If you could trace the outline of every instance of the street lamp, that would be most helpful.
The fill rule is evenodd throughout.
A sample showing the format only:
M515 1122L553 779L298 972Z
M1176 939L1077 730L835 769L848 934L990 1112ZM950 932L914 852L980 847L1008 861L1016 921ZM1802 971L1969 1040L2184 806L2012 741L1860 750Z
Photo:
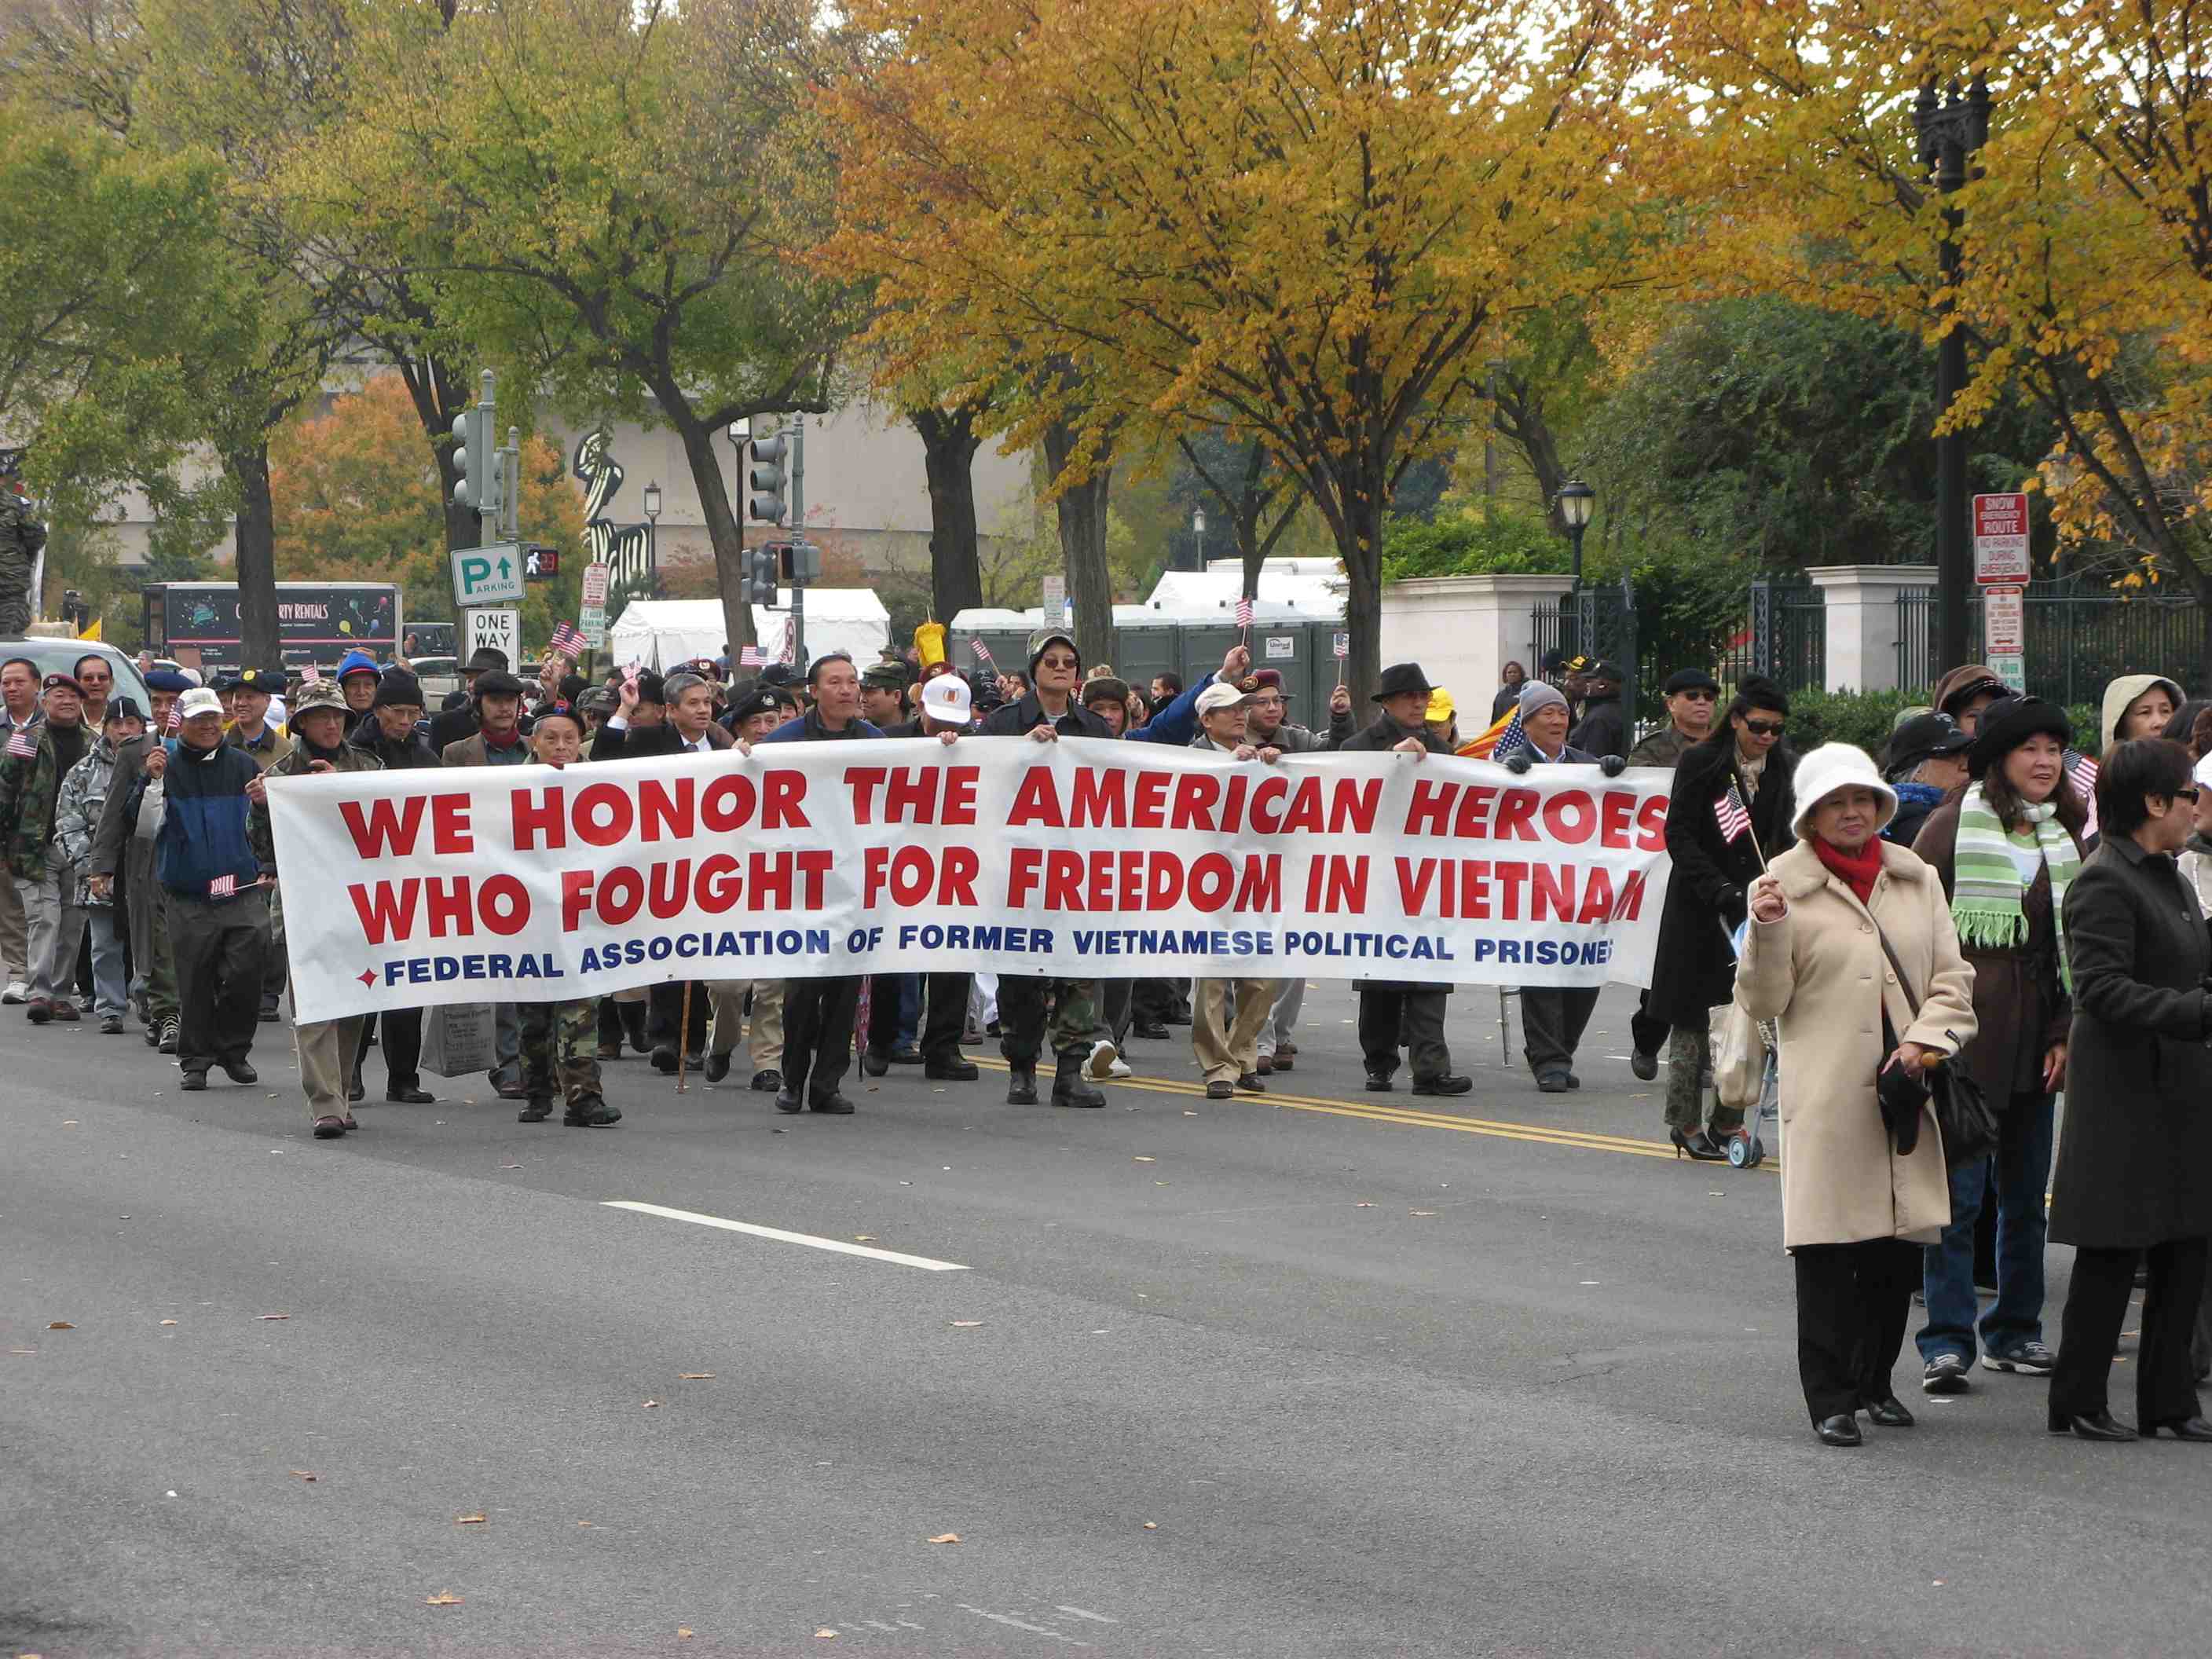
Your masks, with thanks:
M1954 430L1936 438L1937 664L1946 668L1967 659L1967 596L1972 587L1966 433ZM1962 189L1972 173L1972 155L1988 142L1991 100L1983 77L1977 76L1962 96L1954 83L1940 102L1934 85L1924 85L1913 106L1919 164L1931 172L1938 194L1946 198ZM1954 327L1946 330L1937 347L1937 419L1947 416L1967 382L1965 329ZM1938 265L1945 295L1955 295L1960 277L1960 212L1945 208ZM1948 316L1955 304L1948 296L1940 304L1939 315Z
M659 483L655 480L648 483L643 493L643 509L648 520L648 574L657 574L657 520L662 508L662 495Z
M1192 528L1196 538L1197 556L1196 569L1201 572L1206 568L1204 549L1204 541L1206 532L1206 516L1201 505L1194 508Z
M1570 479L1560 487L1555 499L1556 508L1572 540L1572 575L1578 588L1582 579L1583 537L1594 513L1595 490L1578 479Z

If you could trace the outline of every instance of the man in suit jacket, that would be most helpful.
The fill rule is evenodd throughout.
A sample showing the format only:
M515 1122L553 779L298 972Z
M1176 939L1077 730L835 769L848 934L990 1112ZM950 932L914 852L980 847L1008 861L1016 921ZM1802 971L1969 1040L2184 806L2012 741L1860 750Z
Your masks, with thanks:
M623 684L617 713L606 721L592 741L592 757L593 761L690 752L707 753L732 746L736 739L714 720L714 685L702 676L687 670L678 670L656 686L647 684L650 677L643 673ZM658 689L668 718L660 725L637 726L632 719L649 691Z

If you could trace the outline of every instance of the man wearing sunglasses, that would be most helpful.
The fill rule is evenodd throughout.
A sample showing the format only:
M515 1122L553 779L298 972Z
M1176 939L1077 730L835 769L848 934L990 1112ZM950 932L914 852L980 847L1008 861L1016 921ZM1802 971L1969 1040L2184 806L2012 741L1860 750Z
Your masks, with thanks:
M1689 668L1678 671L1667 680L1662 690L1669 725L1638 743L1627 754L1628 766L1658 768L1672 771L1686 749L1711 736L1720 689L1711 676L1701 669Z

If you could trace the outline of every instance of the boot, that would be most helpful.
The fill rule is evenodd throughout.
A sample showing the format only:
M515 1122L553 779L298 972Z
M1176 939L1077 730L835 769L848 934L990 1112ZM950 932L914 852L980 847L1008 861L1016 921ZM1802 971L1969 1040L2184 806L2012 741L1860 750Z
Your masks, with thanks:
M623 1113L599 1099L586 1099L568 1108L562 1120L566 1127L608 1127L620 1121Z
M647 1038L646 1026L648 1005L642 1001L616 1004L618 1018L633 1051L641 1054L647 1053L651 1047Z
M1037 1104L1036 1082L1034 1066L1015 1063L1010 1066L1007 1103L1011 1104Z
M1052 1098L1055 1106L1095 1108L1106 1104L1104 1095L1085 1080L1084 1074L1086 1056L1080 1053L1061 1054L1059 1059Z

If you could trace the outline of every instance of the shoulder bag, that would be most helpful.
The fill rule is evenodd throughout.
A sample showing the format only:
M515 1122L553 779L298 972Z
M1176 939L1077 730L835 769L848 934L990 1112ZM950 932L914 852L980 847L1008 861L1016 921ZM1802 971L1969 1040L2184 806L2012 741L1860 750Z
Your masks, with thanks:
M1923 1072L1948 1166L1960 1166L1990 1155L1996 1148L2000 1127L1980 1086L1965 1067L1962 1045L1943 1064ZM1876 921L1875 927L1885 953L1917 1017L1922 1001L1886 933ZM1955 1033L1945 1032L1957 1043Z

